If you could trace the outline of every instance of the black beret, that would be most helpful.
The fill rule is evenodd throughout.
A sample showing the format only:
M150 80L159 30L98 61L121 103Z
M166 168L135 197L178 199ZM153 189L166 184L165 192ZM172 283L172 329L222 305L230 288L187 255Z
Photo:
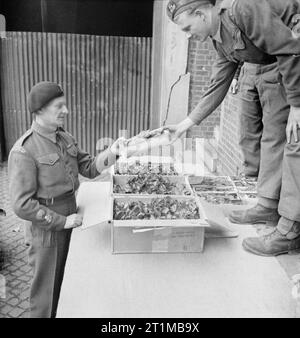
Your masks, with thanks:
M50 82L40 82L33 86L28 96L28 108L31 114L32 113L38 111L52 100L58 97L60 97L64 95L64 93L62 89L58 84Z
M167 13L168 17L172 20L174 20L175 16L180 14L186 10L196 8L198 5L203 4L210 4L215 5L216 1L217 0L170 0L167 6Z

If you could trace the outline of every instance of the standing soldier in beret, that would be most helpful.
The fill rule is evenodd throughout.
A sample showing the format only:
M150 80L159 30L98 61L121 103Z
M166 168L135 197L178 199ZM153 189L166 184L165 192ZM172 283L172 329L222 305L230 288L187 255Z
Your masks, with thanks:
M245 211L233 211L230 216L231 221L238 223L272 222L276 226L270 234L255 238L246 238L243 242L244 249L261 256L271 256L300 251L300 148L299 137L300 115L300 0L224 0L219 3L213 0L170 0L167 6L167 13L170 19L186 33L203 41L210 37L217 52L217 59L215 63L209 87L196 107L187 118L177 125L168 127L173 133L174 141L195 124L199 124L216 109L226 96L239 62L244 62L265 65L259 84L264 103L263 112L263 132L261 140L261 158L258 182L258 202L256 206Z
M33 271L33 277L30 294L31 317L55 317L68 249L72 229L81 225L83 219L76 211L75 191L79 188L78 174L91 178L96 177L103 170L114 164L118 155L122 140L118 140L108 149L104 151L94 158L79 148L74 138L62 128L65 119L68 113L65 96L60 86L55 83L47 82L42 82L35 85L31 90L28 97L28 104L30 112L35 116L31 127L15 144L10 153L8 163L10 197L14 211L21 218L31 222L31 241L29 251L29 263Z

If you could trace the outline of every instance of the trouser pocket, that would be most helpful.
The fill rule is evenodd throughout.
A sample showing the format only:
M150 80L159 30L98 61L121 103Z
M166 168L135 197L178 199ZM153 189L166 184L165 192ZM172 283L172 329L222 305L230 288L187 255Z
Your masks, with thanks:
M53 231L45 231L45 230L38 227L33 224L32 227L32 244L36 246L37 247L41 247L48 248L53 247L57 245L57 232Z

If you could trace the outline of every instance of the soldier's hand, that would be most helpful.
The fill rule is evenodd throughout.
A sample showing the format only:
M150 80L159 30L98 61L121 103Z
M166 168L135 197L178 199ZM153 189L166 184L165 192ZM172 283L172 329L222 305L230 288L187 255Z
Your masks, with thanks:
M230 91L232 94L236 94L238 91L238 81L237 79L233 79L230 87Z
M287 124L286 131L287 142L290 143L291 143L291 138L293 134L294 137L295 142L298 142L298 130L300 127L300 107L295 107L291 106L290 111L290 112Z
M127 145L128 144L128 140L123 137L120 137L112 144L110 148L111 152L115 155L121 155L121 154L124 150L124 149Z
M190 128L194 125L194 123L188 116L186 119L182 120L179 124L175 125L171 125L164 127L164 130L168 130L170 132L171 136L171 142L173 143L177 140Z
M82 223L83 217L81 215L77 214L72 214L68 216L67 217L66 222L64 228L67 229L74 228L82 225Z

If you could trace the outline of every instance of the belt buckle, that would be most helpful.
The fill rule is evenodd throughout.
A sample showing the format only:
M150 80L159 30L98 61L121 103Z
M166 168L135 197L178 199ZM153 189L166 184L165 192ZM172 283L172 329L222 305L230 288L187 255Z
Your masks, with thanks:
M54 203L54 198L53 197L50 199L46 199L46 206L53 205Z

